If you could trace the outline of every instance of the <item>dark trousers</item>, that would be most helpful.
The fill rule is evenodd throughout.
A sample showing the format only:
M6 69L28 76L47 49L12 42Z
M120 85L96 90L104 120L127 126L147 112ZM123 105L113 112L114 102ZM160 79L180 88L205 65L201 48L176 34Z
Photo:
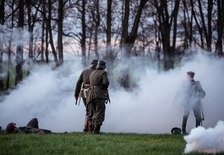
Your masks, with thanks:
M86 109L86 115L84 116L88 116L90 112L89 113L90 109L90 105L86 103L86 98L84 97L82 97L84 105L85 105Z
M26 126L28 127L35 128L39 128L38 123L38 119L36 118L32 118L27 124Z
M94 99L89 103L90 105L90 110L89 119L93 119L92 120L93 125L102 125L103 122L105 118L105 108L106 108L105 104L105 100L100 99L96 98L98 99Z
M196 127L200 126L201 122L201 109L200 104L196 104L193 108L185 107L184 110L184 114L182 124L182 129L186 130L184 129L186 129L187 121L188 117L190 113L190 110L193 110L196 121Z

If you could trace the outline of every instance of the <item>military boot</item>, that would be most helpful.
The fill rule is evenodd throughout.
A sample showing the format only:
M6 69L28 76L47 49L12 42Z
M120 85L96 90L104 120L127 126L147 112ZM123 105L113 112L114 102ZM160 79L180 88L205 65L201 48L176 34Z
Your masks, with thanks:
M96 134L99 134L100 133L100 129L101 125L95 125L94 128L94 132L92 133Z
M182 128L182 134L186 134L186 126L188 117L184 116L183 115Z
M201 124L201 119L196 119L196 127L200 126Z
M88 116L85 116L85 120L84 127L83 131L86 132L88 131Z
M92 132L93 130L93 128L92 121L88 121L88 132Z
M186 134L186 129L182 129L182 134Z

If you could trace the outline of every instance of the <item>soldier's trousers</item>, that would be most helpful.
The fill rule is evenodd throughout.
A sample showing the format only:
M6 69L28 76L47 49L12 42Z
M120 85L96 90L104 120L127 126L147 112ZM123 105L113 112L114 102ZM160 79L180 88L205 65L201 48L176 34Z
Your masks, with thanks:
M92 118L92 121L93 125L102 125L103 122L105 118L105 108L106 108L105 104L105 100L100 99L96 98L98 99L94 99L89 103L90 105L90 111L91 111L89 115L89 118Z
M85 105L86 109L86 116L89 116L90 110L90 105L86 103L86 98L84 97L82 97L84 105Z
M29 127L35 128L39 128L38 123L38 119L36 118L32 118L27 124L26 126Z
M196 117L196 127L200 126L201 122L201 111L199 103L198 105L193 108L192 109L194 113L195 119ZM184 114L182 124L182 129L186 129L187 121L188 117L190 113L191 108L185 107L184 110Z

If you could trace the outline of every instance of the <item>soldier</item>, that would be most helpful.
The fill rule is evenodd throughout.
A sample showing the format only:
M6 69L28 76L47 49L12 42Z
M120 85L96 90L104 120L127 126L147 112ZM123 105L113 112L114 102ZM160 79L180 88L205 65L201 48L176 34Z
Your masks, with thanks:
M43 129L39 129L38 124L38 119L36 118L34 118L30 120L26 126L22 127L16 127L16 123L12 122L8 124L6 128L5 133L9 134L18 133L27 133L25 134L34 133L41 133L39 134L51 133L51 131L49 130Z
M93 133L95 134L99 134L100 130L100 128L104 120L105 116L105 102L109 100L108 91L109 84L109 80L107 74L106 70L105 72L106 64L104 61L99 61L95 71L91 73L90 78L90 88L88 92L87 99L87 103L90 104L91 112L89 115L90 120L92 117L92 125L90 124L93 128Z
M88 131L88 119L89 111L89 107L86 102L86 94L88 89L90 85L90 82L89 77L91 73L95 70L98 62L98 60L92 60L91 65L89 69L85 69L81 74L76 84L75 92L74 96L77 102L79 96L81 96L83 100L83 102L86 108L86 112L85 119L84 127L83 131L86 132Z
M202 108L201 105L201 99L205 97L206 94L204 90L203 90L201 85L199 81L195 81L194 78L195 73L191 71L187 72L188 77L188 81L185 82L182 87L183 90L181 91L184 91L184 104L183 102L184 110L184 114L182 124L182 133L185 134L186 134L186 126L188 117L190 113L190 110L193 110L195 118L196 118L196 127L197 127L201 125L202 118L201 113Z

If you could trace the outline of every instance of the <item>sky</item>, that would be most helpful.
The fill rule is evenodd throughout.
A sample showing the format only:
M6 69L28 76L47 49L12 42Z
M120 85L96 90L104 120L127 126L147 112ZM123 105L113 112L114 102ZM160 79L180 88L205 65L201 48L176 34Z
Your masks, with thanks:
M196 55L183 59L181 66L167 72L159 72L153 67L145 67L138 65L141 60L135 58L128 60L136 67L132 67L132 79L136 80L138 86L132 91L126 91L121 88L113 89L109 87L111 103L106 105L106 109L105 120L101 128L101 132L130 133L169 133L173 127L177 127L181 128L183 113L183 108L180 101L175 100L175 96L180 89L181 84L187 79L186 71L195 71L195 80L200 82L206 93L205 97L202 101L205 119L202 124L204 128L214 127L219 120L224 120L223 114L224 108L223 100L224 84L223 80L224 74L224 63L223 58L218 58L202 51L195 51ZM29 120L35 117L39 119L39 128L49 129L55 132L79 132L83 130L85 113L85 108L81 100L80 106L75 105L74 92L76 83L82 71L81 61L80 57L70 56L61 67L54 70L52 66L42 65L35 65L30 76L20 83L16 89L14 90L0 102L0 125L4 129L9 122L14 122L19 126L25 126ZM187 132L194 128L195 124L195 118L191 110L187 125ZM122 69L125 65L118 63L115 67L116 72Z

